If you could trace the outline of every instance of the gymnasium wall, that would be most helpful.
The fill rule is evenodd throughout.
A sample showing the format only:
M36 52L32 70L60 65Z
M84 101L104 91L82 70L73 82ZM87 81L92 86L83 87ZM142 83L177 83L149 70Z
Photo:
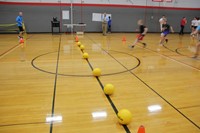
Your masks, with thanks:
M200 0L172 0L172 2L152 2L152 0L0 0L0 1L7 2L32 2L49 3L69 3L73 2L74 3L97 4L113 4L130 5L142 5L157 6L174 7L190 7L188 8L194 7L199 8L200 6Z
M82 4L78 3L73 5L73 12L74 20L73 18L74 23L78 23L82 22L87 24L86 28L86 32L101 32L101 22L96 22L92 21L92 13L101 13L106 12L112 15L112 32L135 32L138 27L137 22L138 19L144 19L147 26L150 32L160 32L158 20L163 14L167 16L169 24L174 27L174 29L177 33L180 29L180 21L183 16L186 16L188 20L188 23L185 29L186 32L190 32L190 26L189 28L190 23L194 16L200 16L199 12L200 8L192 7L194 8L184 7L157 6L141 5L123 4L125 5L109 4L86 4L85 1ZM45 2L41 4L39 3L33 4L35 3L27 3L27 0L26 3L20 3L13 2L15 3L0 2L0 24L15 23L15 19L19 11L22 11L24 15L24 19L27 31L28 32L51 32L51 23L52 17L58 17L59 21L61 17L61 10L71 10L70 3L51 3ZM64 32L70 30L63 26L64 23L71 23L71 20L61 20L61 31ZM121 0L115 0L119 2Z

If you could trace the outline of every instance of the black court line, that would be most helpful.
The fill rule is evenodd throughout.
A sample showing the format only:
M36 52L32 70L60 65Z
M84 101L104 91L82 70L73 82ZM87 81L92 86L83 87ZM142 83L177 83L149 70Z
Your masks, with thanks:
M40 68L36 66L34 62L37 60L35 59L39 59L37 58L50 54L58 52L56 51L52 52L50 52L42 54L37 56L33 59L32 58L31 64L34 68L42 72L54 75L56 74L55 72L51 72ZM138 61L138 64L137 65L133 67L128 70L121 71L112 73L109 73L101 75L102 76L107 76L119 74L127 72L136 68L140 65L140 62L138 58L130 54L116 51L113 52L115 52L122 53L120 54L125 54L134 58ZM76 75L68 74L56 73L60 76L66 76L81 77L93 77L93 75ZM110 51L112 51L111 49Z
M164 45L162 46L170 51L177 53L179 55L184 56L191 59L198 60L200 59L196 58L192 58L191 56L185 55L179 52L178 50L182 48L188 48L186 47L180 47L175 49L175 51L171 49Z
M54 115L55 104L56 92L57 83L58 71L59 60L60 54L61 39L61 34L60 36L58 50L57 58L56 69L55 77L54 86L53 96L52 100L52 104L51 117L55 116ZM51 122L50 127L50 133L54 132L53 131L53 122Z
M187 66L195 69L199 71L200 69L196 67L192 66L180 61L170 57L170 56L165 55L153 50L146 47L144 48L142 48L148 50L152 52L163 56L170 59L178 62ZM127 41L125 41L131 43L133 42ZM141 47L143 46L139 46L137 45L135 46ZM167 50L169 50L173 52L175 52L169 49ZM193 58L189 57L192 59L195 59ZM117 38L116 36L115 38ZM147 45L148 47L148 44ZM184 56L184 55L183 54L183 56ZM197 59L196 58L196 60L197 60Z
M200 68L196 67L193 66L180 61L169 56L163 54L159 54L161 55L168 58L178 62L185 65L195 69L200 70ZM177 54L183 56L187 57L191 59L195 59L181 54L177 52L176 52ZM162 46L164 47L170 51L175 52L175 51L171 50L167 47L164 45ZM153 52L157 53L159 53L150 49L146 48L147 49Z
M118 111L115 105L109 95L107 95L104 93L104 94L108 100L113 109L117 116L118 112ZM131 132L127 126L128 125L122 125L126 132L127 133L131 133ZM96 78L102 89L104 91L104 87L102 83L98 77L96 77ZM91 69L93 70L93 68L91 64L87 58L86 60L88 63ZM105 50L102 48L101 49L109 55L110 55L112 54L110 54ZM94 42L96 41L93 41L90 37L86 36L88 37L90 41ZM137 68L140 64L140 61L137 57L137 60L139 61L139 65L138 63ZM110 56L115 60L117 59L113 58L113 56ZM130 71L128 69L125 70ZM117 52L119 52L118 50ZM122 51L121 53L123 53ZM119 61L118 62L119 64Z
M169 105L174 109L185 118L196 127L199 129L200 129L200 126L199 126L194 122L190 119L184 114L179 110L171 103L162 96L155 90L144 81L140 78L134 73L132 71L128 71L141 82L146 86L152 91L156 94L162 99ZM122 65L122 67L124 67L127 71L128 69L128 68L122 64L115 58L111 55L110 56L116 60L116 61ZM95 42L95 41L90 38L91 41L94 42ZM102 50L104 50L106 52L103 48Z
M110 97L110 96L105 94L105 95L113 109L117 116L118 112L118 111L115 105ZM131 133L128 127L126 126L128 125L122 125L126 132L127 133ZM102 89L103 91L104 87L102 83L98 77L96 77L96 78ZM89 62L88 61L88 63L89 63ZM91 67L91 69L92 69L92 68Z
M174 109L185 118L191 123L199 129L200 129L200 126L199 126L184 114L177 108L171 103L162 96L155 90L144 81L135 74L134 73L130 71L130 73L145 85L152 91L156 94L162 99L169 105Z
M180 109L185 109L196 108L200 107L200 105L195 105L193 106L189 106L177 108Z
M189 56L183 54L179 52L179 49L181 49L181 48L177 48L175 51L177 54L188 57L189 58L191 58L195 60L199 61L200 59L196 58L193 58ZM181 47L184 48L186 47Z
M117 116L118 111L115 105L109 95L106 95L104 92L104 94L109 102L111 106L116 114ZM102 89L102 91L104 91L104 87L102 83L98 77L95 77ZM128 125L122 125L126 132L127 133L131 133L128 127L126 126ZM88 59L85 59L87 62L92 71L93 71L93 68L91 64ZM83 53L84 53L82 49L81 51Z
M12 124L0 125L0 127L14 126L17 126L28 125L41 124L46 124L46 122L34 122L32 123L16 123Z
M0 54L0 56L2 56L6 54L18 46L22 45L19 43L15 45L7 50ZM25 40L31 39L30 38L34 35L32 35L30 36Z

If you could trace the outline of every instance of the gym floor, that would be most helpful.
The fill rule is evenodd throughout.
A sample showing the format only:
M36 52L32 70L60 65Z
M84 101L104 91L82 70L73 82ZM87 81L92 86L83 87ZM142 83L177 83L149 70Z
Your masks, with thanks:
M175 34L168 35L169 42L163 46L158 46L160 34L148 33L143 40L148 44L145 48L140 44L136 45L132 50L128 47L134 40L137 34L133 33L112 33L105 36L99 33L86 33L77 37L83 46L86 48L82 51L75 41L75 34L61 34L29 34L25 36L25 43L19 44L16 34L0 34L0 112L0 133L7 133L17 132L22 133L122 133L126 132L136 133L140 125L144 125L147 133L200 133L200 95L199 91L200 87L200 58L192 58L195 51L196 40L191 39L189 33L182 36ZM127 109L133 114L132 122L125 127L118 123L118 118L116 114L120 109ZM115 88L113 95L106 96L103 91L103 86L108 83L114 84ZM95 68L100 68L102 73L101 77L94 77L91 71ZM56 116L63 119L52 122L46 120L52 116ZM82 58L83 52L87 52L89 56L88 60Z

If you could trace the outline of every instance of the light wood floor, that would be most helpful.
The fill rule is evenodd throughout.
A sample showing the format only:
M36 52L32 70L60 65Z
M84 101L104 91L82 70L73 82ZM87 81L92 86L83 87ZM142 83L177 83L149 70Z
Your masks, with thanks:
M189 35L180 36L176 34L169 34L169 42L162 47L158 46L160 34L148 34L143 40L148 44L145 49L140 43L133 49L127 48L134 40L137 34L129 33L114 33L103 36L99 33L87 33L83 36L79 36L80 42L85 46L85 50L89 55L88 61L82 58L82 52L74 40L74 36L70 34L29 34L26 39L24 45L18 45L17 34L0 34L0 133L126 133L136 133L140 125L144 125L147 133L200 133L200 58L195 59L191 58L194 54L196 41L191 40ZM117 120L116 112L124 108L130 110L133 115L132 122L126 126L121 126ZM112 83L115 87L115 93L107 98L103 93L102 86L108 83ZM102 69L102 76L98 78L92 77L92 69L97 67ZM50 123L45 120L53 115L62 117L61 121ZM149 106L158 105L159 110L150 111ZM126 42L122 42L122 37L126 37Z

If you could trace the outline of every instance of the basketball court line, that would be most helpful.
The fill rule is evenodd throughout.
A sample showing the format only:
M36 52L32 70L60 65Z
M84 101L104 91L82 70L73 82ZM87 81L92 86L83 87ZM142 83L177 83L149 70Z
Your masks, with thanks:
M60 54L61 40L61 34L60 36L58 50L57 59L56 66L56 70L54 84L54 88L52 102L52 108L51 117L55 116L54 115L55 104L56 96L57 83L58 71L59 60ZM55 122L51 122L50 125L50 133L54 132L53 131L53 123Z
M200 71L200 68L195 68L197 67L192 66L180 61L170 57L166 55L165 55L153 50L146 47L145 48L141 47L143 46L137 45L136 46L147 50L157 54L168 59L183 65L196 70L199 71ZM128 43L132 43L133 42L127 41ZM168 50L173 52L175 52L169 49ZM115 38L119 39L116 37L115 37ZM183 54L182 56L184 56ZM148 44L147 43L147 45L148 45ZM157 43L157 45L158 45L158 44ZM177 54L178 54L178 53L177 52ZM180 53L180 55L181 55L181 54Z
M57 51L53 52L50 52L39 55L32 59L31 64L33 67L39 71L46 73L55 75L55 73L53 72L48 71L44 69L39 68L41 67L36 66L34 62L35 62L37 58L44 56L49 54L59 52ZM100 76L106 76L119 74L127 72L131 70L135 69L140 66L140 62L139 58L136 57L132 55L125 53L120 52L120 53L128 55L135 58L138 62L139 63L135 66L134 66L128 70L116 72L104 74ZM66 74L58 73L59 76L66 76L81 77L91 77L94 75L89 74L91 75L80 75Z
M155 90L149 85L134 73L132 71L128 71L141 82L148 88L161 98L163 100L175 110L185 118L196 127L199 129L200 129L200 126L199 126L194 122L190 119L177 108L171 103L162 96ZM125 66L114 57L112 55L102 48L100 48L113 58L123 67L127 70L128 68ZM97 43L89 37L87 36L89 39L91 41L95 43ZM161 55L163 56L162 53Z
M9 49L0 54L0 60L2 58L16 49L20 46L22 45L19 43L15 45ZM32 35L30 36L25 40L31 39L30 38L34 35Z
M176 48L175 51L171 49L164 45L162 46L167 49L168 49L168 50L178 54L179 55L187 57L191 59L193 59L199 61L199 59L195 59L189 56L183 54L177 51L180 49L185 47ZM195 68L196 68L196 67L195 66Z
M190 58L192 57L190 57L179 52L179 49L181 48L178 48L174 51L180 55L185 56L189 58ZM194 60L199 61L200 61L200 59L196 58L192 58Z
M53 118L54 114L55 103L56 95L56 88L57 82L58 70L59 60L60 54L61 38L61 34L60 36L59 45L57 57L56 70L55 76L54 87L53 97L52 104L52 111L51 115ZM107 98L111 106L116 114L117 116L118 111L114 104L109 96L105 95ZM122 125L126 132L127 133L131 133L127 126L126 125ZM102 89L103 91L103 85L97 76L96 78ZM50 127L50 133L54 132L53 131L53 122L51 122ZM91 70L93 70L93 68L91 64L87 58L86 61L87 61L89 66L90 66ZM83 51L82 52L83 54Z
M13 126L17 126L28 125L41 124L46 124L46 122L35 122L31 123L17 123L13 124L1 125L0 126L1 127Z
M160 54L160 53L153 51L152 52L155 52L155 53ZM13 124L13 125L18 125L18 124ZM54 92L55 92L55 88L54 88ZM54 84L54 87L55 87L55 84ZM3 125L3 126L6 126L6 125ZM39 121L38 124L40 123ZM163 55L164 57L165 55ZM129 72L131 72L130 70ZM58 62L58 59L57 62ZM43 123L43 122L40 122ZM36 123L37 124L37 122ZM25 124L27 124L25 123ZM12 124L11 125L12 126ZM61 40L60 40L61 41ZM104 49L103 50L104 50ZM150 50L151 51L151 50ZM59 52L59 51L58 52ZM162 55L162 54L161 55ZM180 63L181 64L181 63ZM134 73L133 73L134 74ZM135 76L135 75L134 75ZM136 75L137 76L137 75ZM145 82L144 83L145 83ZM153 90L152 91L153 91ZM54 99L55 100L55 99ZM55 101L54 102L55 102ZM52 107L53 108L53 107ZM178 109L179 109L179 108ZM29 124L29 123L28 123ZM30 123L31 124L31 123ZM20 125L20 124L19 124ZM22 124L23 125L23 124ZM9 125L8 125L9 126ZM198 128L199 128L199 127Z
M4 56L15 49L15 48L20 46L20 43L17 44L7 50L0 54L0 58L2 58L2 56Z
M115 113L118 118L117 113L118 115L118 110L114 103L110 97L108 94L107 96L104 92L104 94L109 102ZM102 83L98 77L95 77L101 87L102 91L104 90L104 87ZM120 126L124 126L123 127L126 132L127 133L131 133L128 127L126 126L128 125L122 125ZM88 59L84 59L86 60L88 64L91 69L92 71L93 69L93 68L91 64ZM82 51L81 49L82 53L84 53L83 50Z
M193 108L200 107L200 105L195 105L193 106L189 106L177 108L180 109L186 109Z
M13 126L30 125L35 124L44 124L48 122L36 122L30 123L32 122L29 123L18 123L10 124L0 125L0 127ZM22 45L19 43L15 45L9 49L4 52L0 54L0 59L7 55L8 54L12 52L16 49L20 47ZM33 35L32 35L28 37L27 40L31 38Z
M183 65L196 70L199 71L200 71L200 68L199 68L192 66L180 61L166 55L165 55L153 50L146 47L142 49L145 49L152 52L157 54L168 59L178 63L179 64ZM135 45L141 48L142 46ZM126 41L129 42L130 44L130 41ZM170 51L172 50L167 49ZM147 45L148 45L148 44L147 43Z

